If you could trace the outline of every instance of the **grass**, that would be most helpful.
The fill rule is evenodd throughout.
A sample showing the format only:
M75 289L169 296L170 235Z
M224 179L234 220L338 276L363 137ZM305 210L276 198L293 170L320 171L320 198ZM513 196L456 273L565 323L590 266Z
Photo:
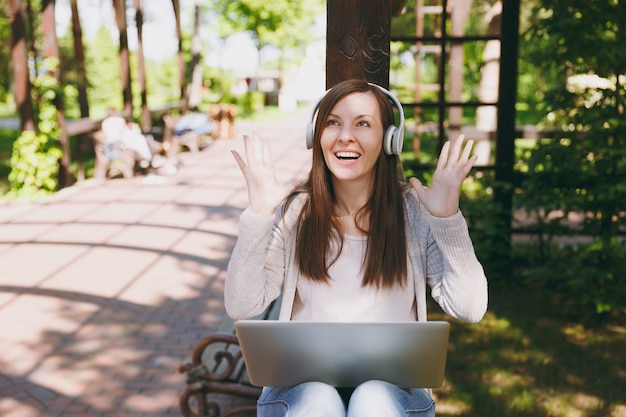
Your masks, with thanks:
M623 355L626 350L626 323L585 323L560 315L549 294L539 293L520 287L491 285L489 311L481 323L470 325L453 320L445 383L441 389L436 390L438 417L450 417L460 415L467 417L626 417L626 362ZM431 319L451 320L435 308L431 307Z

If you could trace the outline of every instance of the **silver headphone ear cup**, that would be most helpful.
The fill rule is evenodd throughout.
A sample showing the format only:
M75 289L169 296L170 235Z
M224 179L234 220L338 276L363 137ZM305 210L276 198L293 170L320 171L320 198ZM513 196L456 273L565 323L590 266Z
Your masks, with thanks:
M311 149L313 146L314 126L313 122L312 124L310 121L307 125L306 136L306 143L307 149Z
M403 147L404 135L404 129L401 127L395 130L394 135L394 141L393 139L394 146L393 150L395 155L401 155Z
M385 154L389 155L393 155L394 154L394 150L395 144L394 146L395 139L394 141L395 136L396 128L393 124L387 128L387 129L385 133L383 146L384 144L384 150Z

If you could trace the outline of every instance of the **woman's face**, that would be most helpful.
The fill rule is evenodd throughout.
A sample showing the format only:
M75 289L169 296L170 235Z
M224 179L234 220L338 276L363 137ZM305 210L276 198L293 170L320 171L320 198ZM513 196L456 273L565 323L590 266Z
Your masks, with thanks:
M349 181L370 184L373 176L374 167L382 150L383 129L378 102L372 93L352 93L341 99L334 107L323 125L320 141L323 155L326 163L333 176L334 181Z

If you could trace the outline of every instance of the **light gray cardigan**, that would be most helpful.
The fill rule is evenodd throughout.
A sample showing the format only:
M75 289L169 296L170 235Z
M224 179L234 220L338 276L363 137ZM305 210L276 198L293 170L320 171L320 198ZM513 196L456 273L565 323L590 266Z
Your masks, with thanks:
M476 258L466 222L460 211L447 218L438 218L431 216L420 202L415 192L412 188L405 196L405 212L409 260L413 271L417 305L418 320L427 321L426 302L426 283L431 287L431 294L445 312L454 317L469 322L479 322L486 311L488 298L487 283L482 266ZM268 305L282 294L279 320L290 320L293 308L299 271L295 262L296 222L307 195L296 196L283 218L280 214L282 207L277 210L276 216L259 216L246 209L240 216L240 234L228 265L224 294L226 312L233 319L246 319L262 313Z

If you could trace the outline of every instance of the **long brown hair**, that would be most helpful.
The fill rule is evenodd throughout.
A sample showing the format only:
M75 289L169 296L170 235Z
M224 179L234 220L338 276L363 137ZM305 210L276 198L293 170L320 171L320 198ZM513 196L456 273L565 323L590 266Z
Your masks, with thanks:
M297 227L295 259L301 274L306 277L319 282L328 282L328 269L337 258L343 247L343 240L338 219L334 215L333 207L336 201L332 180L332 174L327 166L321 149L320 140L327 118L338 101L353 93L372 93L379 104L380 116L384 132L394 121L393 107L385 93L378 88L362 80L348 80L335 85L322 99L319 104L313 139L312 158L312 167L307 179L287 200L288 205L298 193L308 193L308 197L301 211ZM364 263L362 285L389 288L396 284L405 285L407 273L407 255L402 183L398 180L399 160L396 155L386 155L382 150L374 169L373 189L368 202L357 212L355 220L357 225L368 238ZM331 259L331 244L334 239L338 244L338 250ZM367 230L361 228L366 224Z

